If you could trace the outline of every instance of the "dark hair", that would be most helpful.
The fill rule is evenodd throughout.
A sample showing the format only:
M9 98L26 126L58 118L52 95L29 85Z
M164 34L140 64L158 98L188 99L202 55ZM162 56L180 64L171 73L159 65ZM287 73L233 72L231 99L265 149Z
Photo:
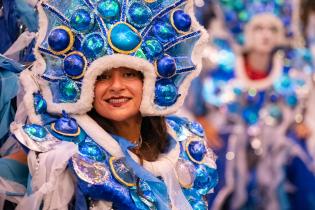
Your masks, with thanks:
M139 155L138 153L140 159L144 159L148 161L153 161L157 160L158 156L165 151L168 146L167 135L167 130L166 125L165 118L161 116L151 116L149 117L143 117L142 119L141 130L142 144L139 150ZM113 124L107 119L98 114L94 107L88 114L91 118L95 120L101 127L109 133L114 134L116 133Z
M302 0L301 5L301 13L300 13L303 29L304 36L306 37L306 29L308 24L308 20L310 13L315 12L315 1L313 0Z

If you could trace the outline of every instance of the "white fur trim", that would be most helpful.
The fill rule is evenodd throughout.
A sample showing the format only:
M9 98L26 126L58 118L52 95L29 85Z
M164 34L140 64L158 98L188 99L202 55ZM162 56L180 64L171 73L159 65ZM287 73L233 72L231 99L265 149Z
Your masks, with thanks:
M250 88L258 90L263 90L268 88L272 86L275 81L281 76L283 68L283 52L278 52L280 53L276 53L273 59L273 65L269 75L265 78L260 80L251 80L247 75L245 69L245 65L243 56L238 56L236 60L236 65L235 69L236 79L246 88Z

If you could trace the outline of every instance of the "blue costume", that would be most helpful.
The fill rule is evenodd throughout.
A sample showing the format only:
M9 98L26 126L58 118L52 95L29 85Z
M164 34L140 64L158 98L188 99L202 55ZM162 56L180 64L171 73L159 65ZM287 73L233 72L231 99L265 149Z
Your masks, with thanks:
M135 146L122 137L109 134L87 114L92 107L96 77L113 68L126 67L143 73L143 93L140 111L142 116L157 116L166 115L176 111L183 102L190 82L200 71L200 57L197 52L202 49L207 36L204 30L197 22L193 14L193 0L147 1L104 0L100 1L90 0L46 0L37 5L41 24L35 49L36 61L31 71L23 71L21 81L25 91L24 102L27 109L29 124L14 123L11 127L12 132L28 154L28 160L31 178L31 190L18 205L17 209L38 209L41 205L45 209L162 209L207 209L206 197L217 183L217 176L214 153L204 143L203 131L199 124L174 116L166 118L169 148L153 162L145 161L140 165L137 157L128 150Z

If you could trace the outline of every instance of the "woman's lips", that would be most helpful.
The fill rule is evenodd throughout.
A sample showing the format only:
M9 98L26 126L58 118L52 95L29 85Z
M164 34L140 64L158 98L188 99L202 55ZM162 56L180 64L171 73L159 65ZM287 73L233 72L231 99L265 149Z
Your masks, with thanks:
M114 97L112 98L111 98L104 100L112 106L115 107L120 107L124 105L130 101L132 99L128 97L117 97L119 98Z

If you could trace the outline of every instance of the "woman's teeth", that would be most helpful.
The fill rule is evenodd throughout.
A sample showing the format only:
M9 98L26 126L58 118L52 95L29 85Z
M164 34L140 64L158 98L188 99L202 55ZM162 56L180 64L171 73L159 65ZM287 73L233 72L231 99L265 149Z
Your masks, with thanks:
M123 103L128 101L130 99L126 98L122 98L118 99L109 99L109 101L107 102L115 104L118 103Z

